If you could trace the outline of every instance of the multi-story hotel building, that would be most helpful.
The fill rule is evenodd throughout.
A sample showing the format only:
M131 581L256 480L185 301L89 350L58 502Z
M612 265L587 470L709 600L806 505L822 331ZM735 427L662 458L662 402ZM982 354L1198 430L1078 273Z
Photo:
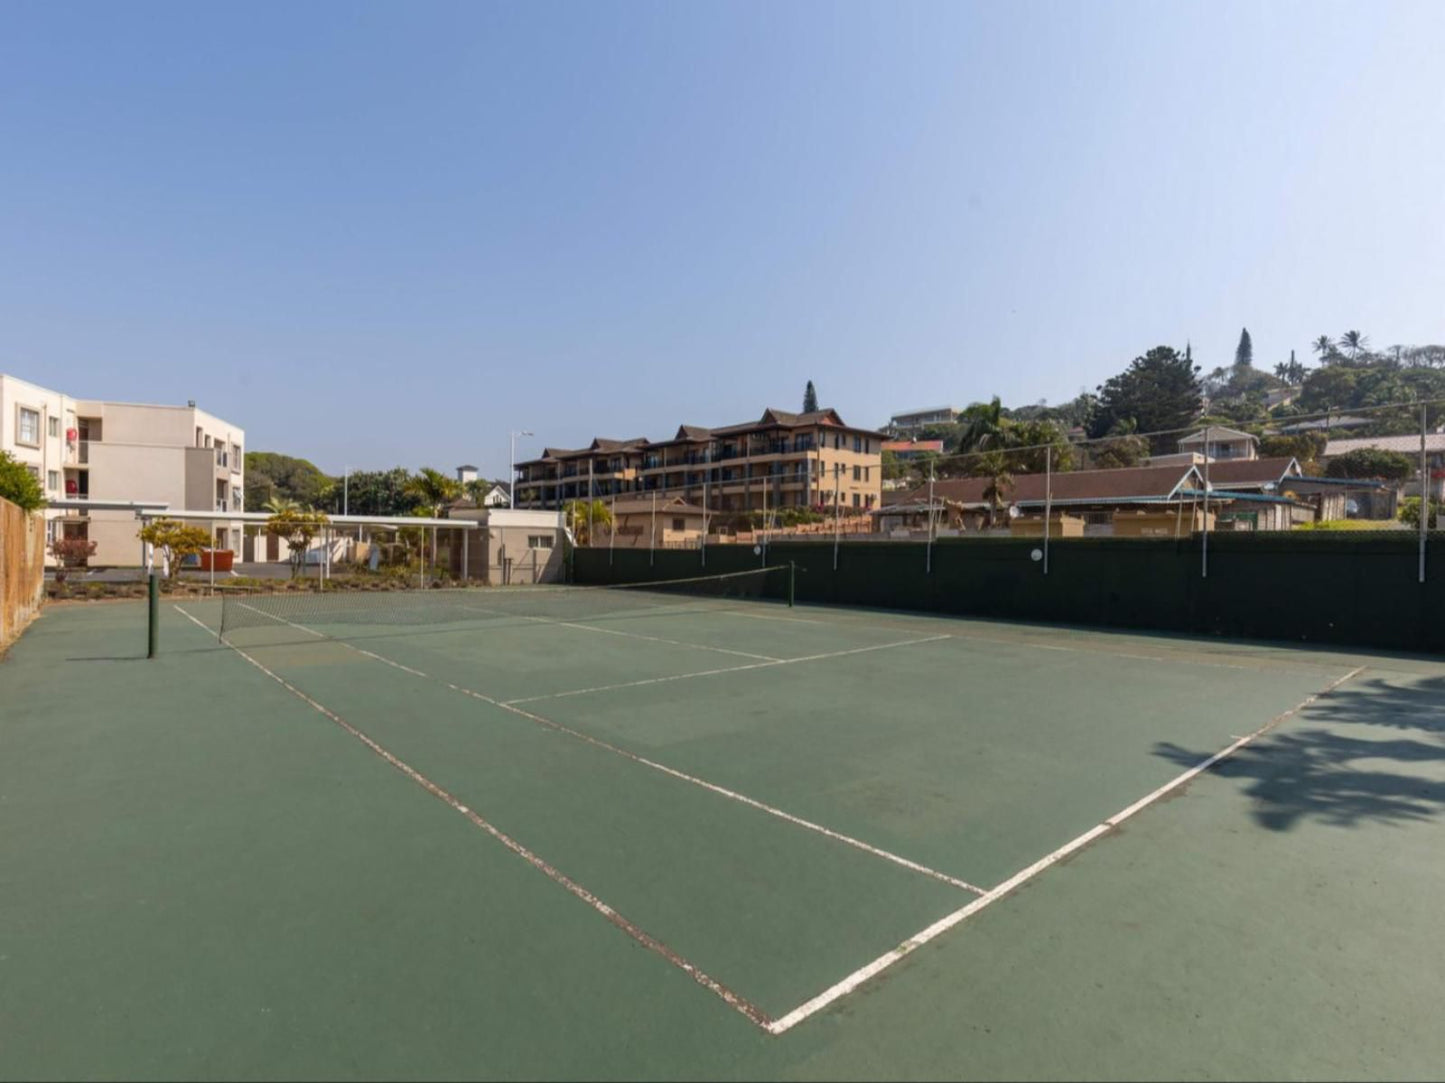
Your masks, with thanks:
M143 562L138 523L131 510L84 508L84 501L163 504L180 516L186 510L221 512L244 510L244 430L195 407L136 404L79 399L0 373L0 448L9 452L35 475L52 506L47 512L49 536L79 536L97 543L92 565L135 565ZM218 522L213 527L217 546L241 551L241 522ZM77 502L73 510L62 506L67 499Z
M881 501L881 446L886 437L880 432L847 425L833 409L798 414L769 408L758 421L716 428L682 425L670 440L595 438L588 447L574 450L547 448L540 458L516 463L516 506L520 508L557 508L569 500L653 493L726 513L788 506L821 509L872 509Z

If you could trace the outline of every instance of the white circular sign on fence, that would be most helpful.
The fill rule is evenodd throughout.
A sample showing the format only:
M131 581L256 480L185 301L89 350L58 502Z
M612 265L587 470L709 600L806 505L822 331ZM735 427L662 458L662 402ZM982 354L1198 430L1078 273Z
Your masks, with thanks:
M762 550L760 545L755 545L753 549L754 555L761 555Z
M1041 549L1036 548L1032 550L1030 555L1032 560L1036 562L1041 561L1043 557L1043 553Z

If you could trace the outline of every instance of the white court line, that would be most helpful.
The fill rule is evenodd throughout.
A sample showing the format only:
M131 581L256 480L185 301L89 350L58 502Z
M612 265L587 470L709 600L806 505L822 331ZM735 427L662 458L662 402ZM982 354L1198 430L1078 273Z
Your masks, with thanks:
M505 710L520 717L672 777L707 790L914 872L978 895L985 893L983 888L888 851L851 836L795 815L746 795L681 771L519 707L420 671L371 651L342 642L343 646L371 659L423 679L434 680L451 690Z
M782 660L775 657L705 644L677 640L608 628L599 628L576 622L529 616L529 620L572 629L630 638L749 658L762 661L777 662Z
M949 639L951 635L942 634L933 636L809 655L665 676L513 699L500 702L500 706L507 706L672 682L676 681L822 660Z
M907 955L1010 893L1022 884L1117 827L1123 822L1242 748L1366 669L1361 666L1331 681L1323 688L1234 742L1044 857L1018 872L969 904L944 917L783 1016L764 1025L770 1034L780 1035L848 994Z
M394 768L466 818L508 849L588 905L632 938L683 971L758 1026L767 1028L770 1019L764 1011L704 972L622 915L591 892L483 818L453 795L390 752L370 737L263 665L240 648L227 644L229 648L292 694L335 723ZM209 627L178 605L172 604L176 610L210 634Z
M1002 646L1021 646L1042 650L1085 654L1156 662L1175 663L1192 666L1261 672L1275 672L1295 666L1255 665L1204 660L1170 655L1154 655L1116 651L1103 644L1097 648L1085 648L1035 642L1025 637L999 637L964 631L953 631L949 637ZM734 609L724 611L730 615L748 619L781 621L819 625L833 625L832 621L754 613ZM873 628L888 626L882 622L874 622L855 618L842 623L859 624ZM961 615L960 620L973 619ZM949 619L935 617L931 619Z

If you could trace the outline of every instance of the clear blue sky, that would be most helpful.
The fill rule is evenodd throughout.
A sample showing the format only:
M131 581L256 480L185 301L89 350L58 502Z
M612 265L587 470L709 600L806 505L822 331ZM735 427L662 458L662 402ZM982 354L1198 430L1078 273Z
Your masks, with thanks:
M509 427L536 431L518 451L747 419L767 405L798 408L806 379L852 423L878 424L897 409L1002 396L1006 404L1069 399L1155 344L1192 345L1205 368L1229 362L1241 325L1252 331L1257 365L1272 365L1320 334L1360 327L1379 345L1445 340L1445 98L1439 68L1445 4L1006 3L490 4L3 4L0 18L0 370L87 396L197 402L247 427L249 447L304 455L328 470L473 463L503 474Z

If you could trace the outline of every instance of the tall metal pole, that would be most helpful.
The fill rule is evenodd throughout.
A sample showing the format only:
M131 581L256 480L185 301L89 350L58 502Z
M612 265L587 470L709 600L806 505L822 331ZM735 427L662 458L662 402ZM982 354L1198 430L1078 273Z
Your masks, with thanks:
M509 464L508 493L508 508L515 507L516 472L515 467L515 441L517 436L531 436L535 434L528 430L509 431Z
M344 470L343 499L343 515L349 515L349 465Z
M934 534L934 506L935 500L934 493L935 477L934 462L930 461L929 493L928 500L928 526L926 548L926 572L931 575L931 556Z
M840 512L840 476L841 464L835 461L834 466L835 485L834 490L834 520L835 524L834 539L833 570L837 571L839 554Z
M1051 521L1051 445L1046 449L1046 487L1045 498L1043 561L1043 573L1046 577L1049 572Z
M1211 426L1206 426L1204 437L1204 479L1201 566L1201 578L1207 578L1208 572L1209 500L1210 481L1209 479Z
M1420 457L1420 494L1418 581L1422 583L1426 582L1426 555L1428 522L1430 517L1430 491L1427 455L1427 405L1421 405Z

